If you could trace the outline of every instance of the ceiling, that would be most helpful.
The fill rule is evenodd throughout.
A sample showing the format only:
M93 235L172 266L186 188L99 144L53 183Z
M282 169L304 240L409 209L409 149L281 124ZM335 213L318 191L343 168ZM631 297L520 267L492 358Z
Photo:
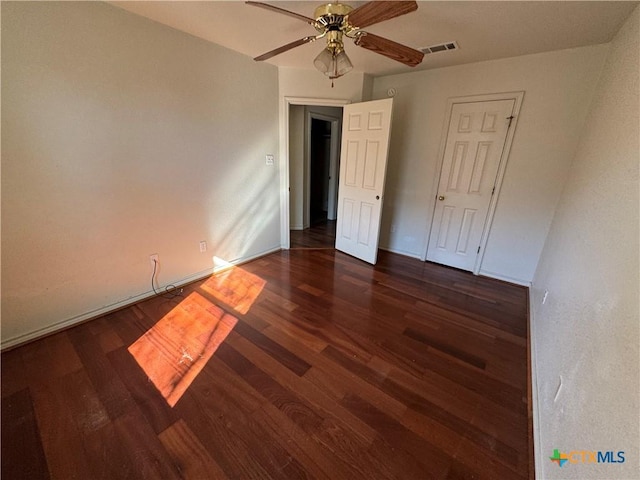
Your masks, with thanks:
M421 65L412 68L356 46L349 40L345 40L345 48L354 65L354 70L377 76L421 70L609 42L639 2L635 1L495 1L418 1L419 6L417 11L370 27L366 30L414 48L420 48L444 42L457 41L460 50L426 55ZM241 1L144 1L132 2L109 2L121 8L249 56L255 57L282 45L315 33L313 27L295 18L247 5ZM266 61L276 66L312 69L314 57L321 51L320 42L303 45ZM311 17L315 8L323 3L311 1L266 1L273 5ZM356 7L366 2L343 2Z

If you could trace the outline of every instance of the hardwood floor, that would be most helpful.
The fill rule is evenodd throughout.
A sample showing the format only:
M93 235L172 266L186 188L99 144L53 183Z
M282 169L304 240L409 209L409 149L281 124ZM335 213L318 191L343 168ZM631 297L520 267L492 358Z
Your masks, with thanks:
M103 479L129 478L258 479L524 479L528 477L526 317L527 289L381 251L375 268L332 250L300 250L278 252L184 288L181 297L170 300L157 297L2 354L2 479L56 478ZM175 381L186 388L172 408L154 385L160 368L172 368ZM129 348L140 341L155 342L162 361L146 346ZM229 332L217 328L223 317L234 328ZM175 339L171 327L191 338Z
M305 248L316 249L333 249L335 244L336 224L335 220L326 220L316 224L305 230L290 230L290 248L295 249Z

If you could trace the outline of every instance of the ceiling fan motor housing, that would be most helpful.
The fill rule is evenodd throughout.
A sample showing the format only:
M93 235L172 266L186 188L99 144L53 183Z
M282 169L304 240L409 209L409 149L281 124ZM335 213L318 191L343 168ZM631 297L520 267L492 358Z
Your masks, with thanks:
M337 3L333 4L329 2L328 4L322 5L315 10L314 15L316 19L327 16L338 16L343 17L349 14L353 9L351 6L344 4Z
M315 27L320 33L336 31L345 31L351 28L346 21L345 23L345 18L353 9L350 5L335 3L336 4L329 3L316 8L314 15L316 24Z

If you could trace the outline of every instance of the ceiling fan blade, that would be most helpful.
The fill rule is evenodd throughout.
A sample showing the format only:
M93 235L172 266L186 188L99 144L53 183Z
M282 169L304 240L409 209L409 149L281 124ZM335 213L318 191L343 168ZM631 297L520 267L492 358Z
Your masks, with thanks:
M388 39L367 32L367 33L358 36L355 41L355 44L362 47L412 67L419 65L424 57L424 53L420 51L403 45Z
M315 41L318 38L314 36L308 36L303 38L282 46L259 56L254 58L255 61L263 61L271 58L301 45Z
M362 28L384 21L415 11L418 7L416 1L371 1L353 10L348 16L348 21L353 27Z
M315 25L315 20L309 17L293 12L275 6L260 2L252 1L245 1L246 4L262 8L293 17L306 22L312 25Z

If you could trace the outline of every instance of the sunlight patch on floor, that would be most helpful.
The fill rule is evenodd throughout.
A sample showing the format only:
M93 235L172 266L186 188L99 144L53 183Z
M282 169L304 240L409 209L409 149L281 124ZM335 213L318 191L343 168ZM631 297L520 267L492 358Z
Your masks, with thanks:
M208 279L201 285L201 289L240 314L246 314L260 294L266 284L265 280L237 266L231 266L219 272Z
M232 315L226 313L197 292L190 294L134 343L129 347L129 351L171 407L175 405L237 323L238 319Z

